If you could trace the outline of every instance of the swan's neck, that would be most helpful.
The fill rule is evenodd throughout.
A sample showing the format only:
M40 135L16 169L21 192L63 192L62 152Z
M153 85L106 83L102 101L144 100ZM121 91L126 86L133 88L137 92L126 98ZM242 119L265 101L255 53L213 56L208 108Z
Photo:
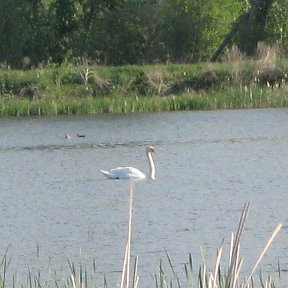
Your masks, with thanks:
M155 179L155 166L153 158L151 152L148 152L147 155L148 158L150 171L149 172L151 173L149 174L151 179Z

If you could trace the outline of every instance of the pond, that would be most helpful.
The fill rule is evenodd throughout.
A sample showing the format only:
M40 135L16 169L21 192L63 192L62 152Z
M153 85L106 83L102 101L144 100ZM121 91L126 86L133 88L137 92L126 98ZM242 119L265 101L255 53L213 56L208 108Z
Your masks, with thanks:
M167 262L166 250L181 278L184 271L183 266L188 260L188 253L192 254L196 271L204 261L212 269L217 249L224 238L225 255L227 253L231 232L236 232L243 205L250 200L251 205L241 244L241 254L244 259L243 273L250 272L272 231L280 221L284 226L261 264L262 270L273 274L279 262L282 271L288 270L287 220L288 194L288 109L263 109L259 110L235 110L191 112L147 113L116 115L102 115L90 117L65 117L0 119L0 227L1 231L0 254L7 254L11 260L8 271L22 283L26 281L28 270L35 274L40 270L44 279L68 277L70 272L68 260L78 268L81 262L96 278L97 287L102 287L105 274L109 288L119 284L127 235L129 182L121 180L108 180L98 170L122 166L134 166L146 173L148 166L144 146L151 144L155 146L156 180L136 183L134 192L132 240L132 256L139 256L140 287L155 287L153 275L159 273L160 258ZM64 134L69 134L72 139L65 139ZM165 264L168 272L170 266Z

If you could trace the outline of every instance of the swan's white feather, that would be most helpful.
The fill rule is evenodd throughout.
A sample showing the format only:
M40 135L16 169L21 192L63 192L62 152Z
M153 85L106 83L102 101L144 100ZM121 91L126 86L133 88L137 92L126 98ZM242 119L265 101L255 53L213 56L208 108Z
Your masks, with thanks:
M118 167L108 171L102 170L100 170L104 175L110 179L129 179L133 178L140 179L144 179L146 175L139 170L133 167Z
M142 179L146 178L145 174L143 173L139 170L133 167L118 167L107 171L103 170L100 170L104 175L110 179ZM151 179L155 179L155 165L153 160L152 153L154 153L154 147L152 146L147 146L146 149L146 153L148 160L150 170L150 174L149 175Z

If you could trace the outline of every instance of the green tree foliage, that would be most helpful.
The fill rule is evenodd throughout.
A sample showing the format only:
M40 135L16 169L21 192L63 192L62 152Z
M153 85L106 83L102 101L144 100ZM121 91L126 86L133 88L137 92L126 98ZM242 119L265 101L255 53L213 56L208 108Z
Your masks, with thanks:
M0 0L0 57L0 61L9 64L7 65L17 66L21 65L23 55L23 51L27 37L27 31L28 25L25 13L25 3L21 0Z
M184 0L168 0L163 3L163 14L164 20L162 24L161 30L167 56L169 60L178 62L189 61L198 61L205 57L206 49L205 32L211 21L202 5L203 5L203 1L199 0L192 1Z
M238 39L238 46L242 52L249 56L253 56L257 50L257 44L260 42L265 41L265 33L264 33L268 16L270 12L273 0L249 0L249 10L245 15L242 20L239 28Z
M284 52L288 53L288 8L287 1L285 0L277 0L279 1L274 1L272 5L271 10L268 16L265 32L265 40L266 38L268 43L273 44L278 43L280 46L284 51Z
M26 63L23 65L36 65L42 62L46 62L50 55L51 44L55 41L54 32L50 29L50 25L49 21L50 17L47 8L44 1L39 0L31 0L26 2L25 9L26 28L25 31L25 44L23 48L23 54L26 58Z
M139 17L137 16L139 12L136 1L129 5L126 2L119 6L115 6L100 13L93 19L93 23L91 23L91 29L89 35L89 46L92 50L88 50L89 56L107 64L113 63L114 64L131 64L136 63L138 58L141 54L141 49L142 37L140 21Z
M94 58L99 56L100 62L119 64L166 62L195 62L207 60L215 47L219 44L220 36L229 29L229 24L221 25L224 21L230 23L233 16L239 14L240 9L240 5L234 5L234 9L224 14L221 10L221 5L215 4L213 0L168 0L164 1L148 0L128 0L116 9L110 9L95 18L91 32L89 37L90 41L89 47L93 47L93 53L88 55ZM215 23L221 22L217 31L214 27ZM219 14L211 12L211 7L214 7L214 11ZM228 20L227 13L230 17L230 22ZM220 2L232 2L227 0Z
M86 57L98 63L112 65L176 62L196 62L209 60L228 32L234 22L245 10L247 1L240 0L98 0L0 0L0 63L9 65L13 67L36 66L40 64L53 63L60 64L81 57ZM287 50L288 38L287 26L288 4L287 0L274 0L269 12L265 29L261 30L261 40L271 43L277 42Z
M77 1L71 0L57 0L52 4L51 9L53 17L52 27L54 32L54 51L53 60L58 63L62 63L65 59L70 57L72 53L73 47L74 34L78 27L77 6Z

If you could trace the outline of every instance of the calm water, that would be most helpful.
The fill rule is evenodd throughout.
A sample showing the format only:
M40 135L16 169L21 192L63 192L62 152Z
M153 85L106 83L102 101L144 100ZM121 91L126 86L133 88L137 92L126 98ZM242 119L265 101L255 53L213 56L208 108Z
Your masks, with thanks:
M128 182L107 180L99 173L99 169L113 168L119 165L135 166L146 172L148 168L144 152L146 144L154 144L156 151L156 180L136 183L134 202L132 255L139 256L140 287L154 287L151 274L158 272L160 258L165 259L165 248L179 273L184 272L183 263L187 262L189 252L193 256L195 268L199 268L203 258L212 266L217 248L223 239L228 247L231 232L236 231L238 222L244 203L251 200L251 205L241 248L244 259L244 271L250 271L271 232L278 223L282 222L284 226L262 263L263 271L274 271L279 259L282 270L288 269L287 214L288 200L288 110L284 109L256 110L136 114L73 118L56 118L0 119L0 227L1 233L0 254L4 254L7 249L11 260L9 271L17 276L20 282L24 282L29 268L34 272L40 269L42 274L56 269L59 278L69 276L68 259L76 265L83 263L88 267L92 267L92 260L96 259L96 271L98 287L102 287L103 275L107 276L109 286L114 287L119 281L127 232ZM65 132L71 135L72 139L64 139ZM76 137L83 133L86 137ZM37 255L38 246L41 254Z

